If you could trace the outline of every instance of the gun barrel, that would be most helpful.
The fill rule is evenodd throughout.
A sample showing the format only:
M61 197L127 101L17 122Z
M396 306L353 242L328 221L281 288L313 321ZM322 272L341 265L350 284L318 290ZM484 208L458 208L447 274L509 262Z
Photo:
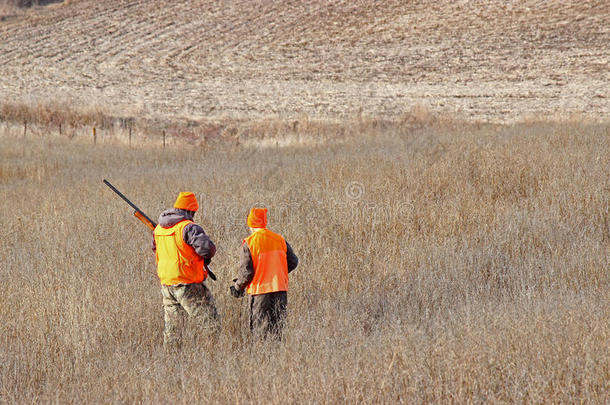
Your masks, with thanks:
M156 223L152 220L141 210L134 204L124 195L118 190L108 181L105 179L103 179L103 183L105 184L120 197L143 217L156 227Z

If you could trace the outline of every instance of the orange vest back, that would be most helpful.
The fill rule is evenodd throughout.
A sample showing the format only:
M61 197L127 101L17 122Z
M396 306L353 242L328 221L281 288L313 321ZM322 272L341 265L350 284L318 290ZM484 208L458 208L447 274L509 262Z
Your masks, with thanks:
M251 295L255 295L288 290L288 270L286 253L287 251L286 242L282 236L266 229L261 229L256 231L243 241L248 245L252 259L255 273L253 279L248 286L246 292Z
M154 229L154 237L156 245L156 251L157 271L161 284L169 285L199 283L205 280L207 273L203 265L203 259L196 253L194 249L183 240L183 231L186 226L193 222L189 220L184 220L169 228L164 228L159 225Z

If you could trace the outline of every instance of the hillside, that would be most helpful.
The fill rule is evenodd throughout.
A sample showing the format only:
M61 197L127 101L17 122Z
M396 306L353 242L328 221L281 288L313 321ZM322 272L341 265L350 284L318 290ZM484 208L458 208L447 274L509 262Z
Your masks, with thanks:
M246 119L266 117L310 117L336 119L361 113L377 117L396 117L418 104L430 110L480 120L504 122L534 115L582 114L600 119L609 116L610 3L606 1L417 1L254 1L174 1L170 2L109 0L105 1L75 1L28 9L2 19L0 28L0 102L54 102L101 107L109 111L152 117L185 117L193 119Z

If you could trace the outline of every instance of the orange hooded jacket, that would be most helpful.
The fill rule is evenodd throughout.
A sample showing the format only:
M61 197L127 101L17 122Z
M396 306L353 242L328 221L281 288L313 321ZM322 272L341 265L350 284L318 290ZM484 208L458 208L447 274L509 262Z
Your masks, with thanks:
M244 240L247 245L250 252L255 273L253 278L246 290L249 295L256 295L288 290L288 270L286 253L288 248L285 241L282 236L264 228L261 228L252 233L249 237Z

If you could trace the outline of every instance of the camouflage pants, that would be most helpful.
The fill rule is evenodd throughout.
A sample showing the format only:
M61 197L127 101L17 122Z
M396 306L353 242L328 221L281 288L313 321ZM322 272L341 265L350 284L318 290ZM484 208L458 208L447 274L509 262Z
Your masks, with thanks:
M183 330L185 326L185 318L189 317L190 329L194 329L195 336L188 338L191 340L198 338L207 339L217 332L220 325L220 319L210 290L202 283L195 283L191 284L180 284L172 286L166 286L162 285L161 290L163 298L164 318L165 323L164 332L164 347L169 348L179 348L182 343Z

